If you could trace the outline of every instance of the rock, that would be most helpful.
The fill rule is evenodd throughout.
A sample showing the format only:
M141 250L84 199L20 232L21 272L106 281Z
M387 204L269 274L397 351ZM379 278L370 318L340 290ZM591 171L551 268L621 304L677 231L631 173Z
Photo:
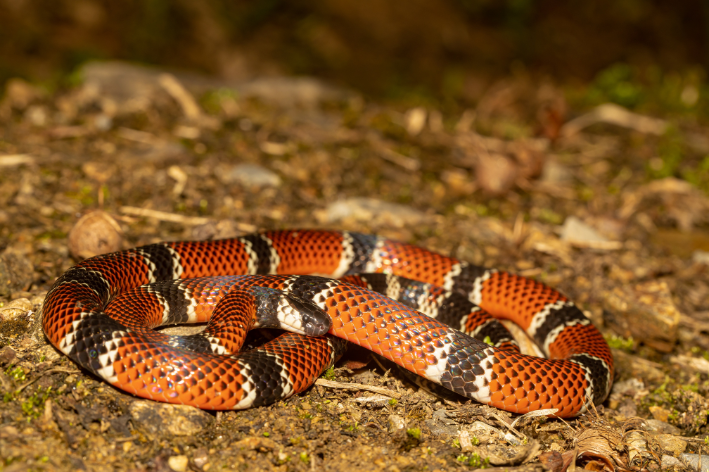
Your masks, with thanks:
M611 392L612 395L624 395L633 396L636 392L644 390L645 386L642 380L636 378L632 378L627 380L618 382L614 382Z
M284 107L300 106L306 108L312 108L324 101L340 101L357 97L351 92L346 90L333 87L317 79L310 77L265 77L241 84L235 84L234 89L243 97L255 97L267 102Z
M608 239L602 236L594 229L575 216L569 216L565 221L562 227L561 234L560 236L562 240L570 242L585 242L608 241Z
M344 220L351 220L370 223L376 226L383 225L387 225L397 227L403 227L416 224L421 222L425 219L425 215L417 210L404 205L386 202L373 198L359 197L342 200L339 200L329 205L325 211L324 220L330 223L340 222Z
M458 426L452 425L446 425L441 423L434 420L426 420L425 423L429 429L432 435L436 436L451 437L457 437L459 429Z
M121 249L123 240L122 231L119 225L108 213L98 210L87 214L80 218L69 233L68 240L68 244L71 255L78 260L89 258L98 255L117 251Z
M399 415L393 414L388 417L388 427L389 433L394 433L404 428L405 424L404 419Z
M649 409L650 412L656 420L663 422L667 422L668 418L671 413L672 412L667 409L660 406L650 406Z
M406 129L410 136L414 136L418 135L422 131L424 127L426 122L427 114L426 110L422 107L415 107L407 111L405 115L405 119Z
M193 453L193 459L194 463L199 469L203 469L206 464L207 464L209 459L208 452L206 448L201 447L196 449Z
M467 430L460 430L458 437L462 453L471 452L473 449L472 443L471 439L470 434Z
M449 418L445 409L440 409L433 412L432 419L424 421L427 427L428 427L432 435L436 436L453 437L457 437L459 429L455 420Z
M34 270L32 263L23 255L13 252L6 252L0 256L0 297L10 297L13 292L23 291L28 290L33 280Z
M685 440L680 437L670 434L658 434L653 437L658 443L662 449L673 454L675 457L682 453L686 450L688 444Z
M626 372L634 377L641 378L649 382L662 382L665 377L665 373L661 370L662 365L648 360L641 357L630 354L618 349L612 349L613 356L617 371L622 372Z
M475 421L470 427L470 432L481 442L491 442L495 443L505 439L505 433L502 431L481 421Z
M681 430L678 428L668 423L654 419L644 419L644 425L645 423L644 429L649 432L654 432L668 434L677 435L681 434Z
M573 181L573 174L566 166L553 159L548 159L545 164L542 170L542 174L540 178L540 182L556 185L570 183Z
M218 79L194 73L183 73L175 71L173 75L190 93L200 95L209 90L226 89L234 91L240 98L254 98L286 108L293 107L313 108L323 101L331 102L357 99L357 95L350 91L337 88L311 77L268 77L255 79L248 82ZM84 64L79 71L84 78L83 88L95 90L102 99L111 101L119 115L144 110L154 101L166 101L167 93L160 84L160 77L164 74L163 70L141 65L118 61L97 61Z
M282 181L279 175L272 171L258 165L245 163L234 166L223 175L218 177L225 183L237 183L245 186L264 187L277 187L281 185Z
M173 456L169 457L168 461L168 465L173 471L178 472L183 472L187 470L189 463L188 457L184 455Z
M536 455L540 449L540 444L535 440L531 440L528 444L513 446L492 445L478 448L480 457L486 457L492 465L501 466L512 466L519 465L529 457Z
M499 196L506 194L513 186L518 176L518 169L513 160L504 155L491 153L492 154L481 154L478 158L475 168L475 174L477 187L485 191L488 195Z
M264 437L248 437L239 441L238 441L232 445L232 448L238 450L242 448L244 449L251 450L272 451L280 449L280 445L274 441L268 438Z
M17 357L15 352L10 346L6 346L0 349L0 366L4 366L12 363Z
M662 470L671 470L675 468L675 467L680 468L684 468L684 464L679 459L669 455L663 455L661 459L661 466Z
M574 216L570 216L565 221L562 227L561 240L566 242L576 247L598 249L603 250L610 250L622 248L622 243L618 241L612 241L600 234L593 228Z
M696 454L684 453L679 456L680 460L686 464L691 466L696 470L702 472L709 472L709 455L702 455ZM664 462L664 455L663 457L663 464Z
M673 302L670 291L666 283L652 280L630 287L618 287L602 294L604 308L608 311L605 321L615 332L624 337L631 337L661 352L671 352L677 340L680 314Z
M0 322L13 321L27 317L31 314L33 306L31 302L26 298L19 298L12 301L5 306L0 308Z
M709 265L709 252L705 251L697 250L693 252L692 257L692 262L707 265Z
M214 421L213 417L207 413L191 406L166 404L150 401L135 401L130 406L129 410L134 426L150 436L155 437L174 435L175 436L190 436L199 434Z

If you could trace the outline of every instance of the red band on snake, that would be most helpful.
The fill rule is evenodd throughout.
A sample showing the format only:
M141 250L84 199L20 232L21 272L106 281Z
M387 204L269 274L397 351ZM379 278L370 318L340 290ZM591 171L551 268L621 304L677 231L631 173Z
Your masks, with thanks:
M338 231L291 230L266 232L228 240L160 243L87 259L63 274L48 293L43 308L43 328L51 343L80 365L119 388L144 398L211 409L241 409L270 403L307 389L341 354L344 340L354 342L447 389L498 408L519 413L554 407L560 417L573 417L607 398L613 378L613 360L607 343L578 308L558 292L538 282L508 273L479 267L414 246L371 235ZM256 320L256 306L289 317L289 311L317 315L320 310L331 318L330 337L287 333L253 351L235 352L249 327L266 322ZM488 314L520 324L550 359L544 359L520 354ZM157 325L210 321L205 333L180 339L151 330ZM494 347L461 333L459 329L494 341ZM240 321L228 321L228 311L243 313ZM327 278L289 274L319 274Z

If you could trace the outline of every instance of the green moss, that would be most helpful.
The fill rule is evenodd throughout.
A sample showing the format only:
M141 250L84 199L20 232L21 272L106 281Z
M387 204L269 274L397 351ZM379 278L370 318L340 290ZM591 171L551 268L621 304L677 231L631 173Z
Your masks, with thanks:
M631 337L625 338L620 336L614 335L606 335L605 338L610 347L628 352L634 352L636 345L634 339Z
M421 432L420 428L410 428L406 431L408 436L414 439L419 440L421 439Z
M42 414L44 405L52 392L51 387L47 387L45 391L40 387L31 396L22 403L21 407L23 412L27 418L27 421L38 418Z
M26 376L24 370L19 366L12 366L12 365L6 369L5 373L11 378L16 381L26 381Z
M327 369L323 375L323 377L327 380L333 381L336 377L335 373L334 366L331 366L331 367Z
M464 454L459 455L456 459L459 463L463 464L467 464L468 466L480 469L488 468L490 465L489 458L482 458L478 453L473 453L469 456L463 455Z

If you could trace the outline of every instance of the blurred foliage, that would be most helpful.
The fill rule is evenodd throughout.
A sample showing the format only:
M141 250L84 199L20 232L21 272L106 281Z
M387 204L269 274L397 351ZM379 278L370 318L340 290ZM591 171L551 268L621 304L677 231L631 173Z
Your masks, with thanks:
M635 66L625 63L615 63L599 72L588 86L577 92L571 92L570 98L574 104L583 107L595 106L607 102L612 102L636 111L651 113L660 113L664 116L709 118L709 111L706 106L709 99L709 89L705 84L705 74L700 67L688 67L681 71L664 71L655 65L644 67Z
M368 92L423 105L434 103L449 107L474 105L492 81L521 66L533 74L550 75L561 81L576 80L595 82L587 102L612 101L632 108L655 102L680 107L693 95L685 89L690 80L695 86L704 79L701 69L707 58L706 21L696 0L661 2L650 0L599 0L595 2L570 3L551 0L446 0L439 2L397 2L393 0L323 0L312 2L205 0L201 2L157 0L112 2L108 0L57 0L53 2L0 0L0 83L13 75L41 81L61 77L87 59L122 59L202 71L242 81L258 75L311 74ZM665 72L695 70L693 78Z

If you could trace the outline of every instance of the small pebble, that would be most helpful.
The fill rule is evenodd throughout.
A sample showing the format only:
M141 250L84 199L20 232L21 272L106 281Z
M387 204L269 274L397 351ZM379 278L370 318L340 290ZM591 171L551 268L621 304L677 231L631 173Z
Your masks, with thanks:
M12 321L20 319L29 315L32 309L32 303L26 298L19 298L12 301L0 309L0 322L5 321Z
M473 449L472 441L471 440L470 433L466 430L460 430L458 436L459 442L462 452L471 452Z
M388 419L388 428L390 433L393 433L404 428L405 424L404 419L399 415L391 414Z
M80 260L92 257L98 255L117 251L121 249L123 240L122 231L118 223L108 214L99 210L87 214L80 218L69 233L68 240L69 249L71 254L75 259Z
M608 239L599 234L596 230L582 221L578 218L570 215L564 222L561 233L561 240L565 241L585 243L590 242L607 242Z
M141 431L151 436L156 436L164 434L170 434L176 436L193 436L199 434L214 421L213 417L206 412L190 406L168 404L139 400L130 404L129 410L133 424Z
M705 265L709 265L709 252L705 251L697 250L693 252L692 257L692 261L695 263L703 264Z
M199 448L194 451L193 456L193 461L195 465L199 468L204 468L205 464L207 464L209 459L207 450L203 448Z
M240 164L233 167L221 177L225 182L230 182L237 183L248 186L263 187L277 187L281 185L281 179L279 175L270 170L260 166L252 164Z
M0 349L0 366L4 366L13 362L16 358L16 353L10 346L6 346Z
M176 472L183 472L187 470L188 465L189 461L186 455L178 455L176 456L171 456L168 460L168 464L171 469Z
M34 269L30 260L24 255L19 253L6 251L4 254L0 254L0 297L9 297L18 292L22 292L28 289L32 284L34 277Z
M384 201L372 198L361 197L339 200L335 201L328 206L322 219L326 222L333 223L351 219L355 221L367 222L371 224L376 224L387 225L397 227L407 227L422 222L427 215L413 208L403 205Z

